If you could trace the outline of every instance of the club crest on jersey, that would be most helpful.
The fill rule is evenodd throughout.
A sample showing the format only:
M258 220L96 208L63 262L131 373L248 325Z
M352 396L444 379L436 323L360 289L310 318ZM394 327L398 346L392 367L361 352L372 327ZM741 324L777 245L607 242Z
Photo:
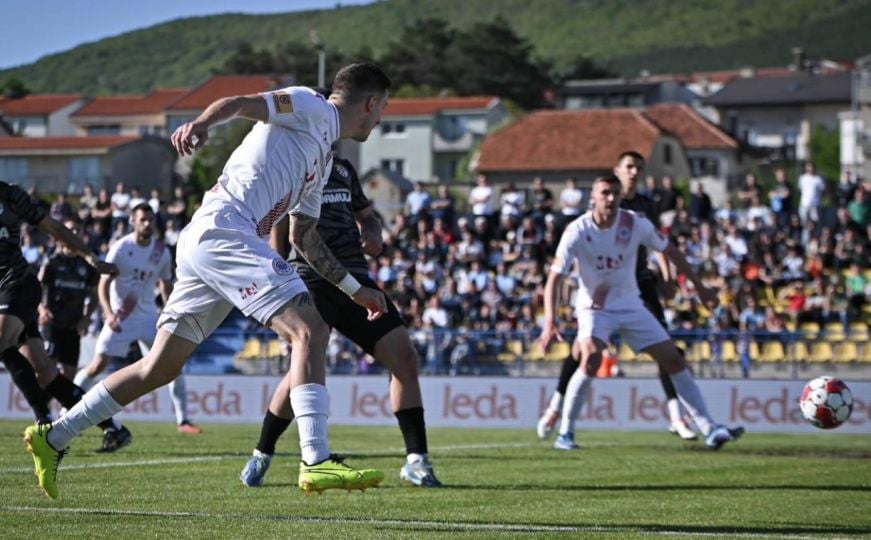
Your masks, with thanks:
M284 114L293 112L293 106L291 98L289 94L285 92L276 92L272 94L275 107L277 113Z
M345 178L349 178L349 173L347 169L347 168L340 164L336 164L334 167L336 173Z
M621 211L619 217L617 225L618 227L616 237L616 244L627 244L631 238L634 221L634 216L631 212Z
M282 275L284 276L293 274L294 270L292 266L283 259L279 257L273 259L272 264L273 269L278 275Z

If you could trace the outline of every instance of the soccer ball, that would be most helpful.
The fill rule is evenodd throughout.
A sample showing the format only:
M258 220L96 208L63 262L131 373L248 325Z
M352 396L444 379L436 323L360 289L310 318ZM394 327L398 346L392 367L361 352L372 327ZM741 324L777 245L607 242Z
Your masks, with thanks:
M801 412L806 420L816 427L823 429L833 429L846 422L852 412L853 400L851 392L844 382L836 378L826 376L822 376L812 380L806 384L801 394L800 403Z

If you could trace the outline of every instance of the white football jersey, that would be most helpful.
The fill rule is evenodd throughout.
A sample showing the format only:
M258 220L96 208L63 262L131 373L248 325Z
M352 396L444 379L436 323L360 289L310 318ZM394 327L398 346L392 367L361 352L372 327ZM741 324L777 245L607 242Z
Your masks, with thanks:
M320 214L322 189L329 177L332 165L331 145L339 138L340 130L338 110L318 93L307 87L289 87L262 94L269 110L267 122L258 122L230 156L217 183L204 197L201 213L211 213L226 205L232 206L243 215L251 219L259 236L266 236L275 222L287 213L300 213L317 218Z
M158 279L170 280L172 276L172 264L170 252L163 243L154 239L146 246L141 246L136 242L135 235L131 233L121 238L114 243L107 254L106 261L114 264L118 267L119 275L115 277L110 286L110 303L112 308L122 319L147 314L153 317L157 312L155 301L155 289Z
M564 275L569 273L574 262L578 263L579 287L576 302L577 309L624 309L641 305L640 295L635 274L638 249L641 244L657 251L664 251L668 244L667 239L659 233L648 219L632 211L620 209L614 224L609 229L600 229L593 221L592 212L587 212L569 224L562 235L551 270Z

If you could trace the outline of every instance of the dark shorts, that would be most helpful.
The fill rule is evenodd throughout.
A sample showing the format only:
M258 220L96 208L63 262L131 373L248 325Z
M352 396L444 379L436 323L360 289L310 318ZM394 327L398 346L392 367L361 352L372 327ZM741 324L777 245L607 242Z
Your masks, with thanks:
M642 278L638 280L638 285L641 292L641 298L645 306L648 310L657 320L663 327L667 329L667 325L663 308L658 295L658 284L656 279L644 279Z
M61 363L67 365L77 366L79 361L81 338L76 328L66 328L53 325L47 325L43 330L46 350L49 358L55 359Z
M318 280L313 283L307 284L315 302L316 307L321 316L328 325L337 330L364 350L367 354L374 355L375 344L383 337L396 328L405 325L394 303L387 299L388 311L377 320L371 322L367 318L367 310L357 304L346 294L330 283L324 280ZM354 277L364 286L380 290L376 283L367 276L355 275Z
M30 338L41 338L37 324L38 316L38 308L42 294L41 285L35 275L29 273L25 278L11 286L0 289L0 314L13 316L21 320L24 324L24 329L18 340L21 345Z

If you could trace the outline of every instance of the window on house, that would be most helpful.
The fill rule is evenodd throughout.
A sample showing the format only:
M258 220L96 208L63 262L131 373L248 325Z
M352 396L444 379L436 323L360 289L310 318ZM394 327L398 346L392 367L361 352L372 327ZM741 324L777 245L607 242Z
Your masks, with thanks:
M87 127L87 132L89 136L120 135L121 130L120 125L96 125Z
M401 136L405 133L406 124L395 122L382 122L381 127L381 131L382 135L394 137Z
M673 158L672 153L672 148L670 144L664 144L664 155L663 159L665 164L667 165L671 165L672 163Z
M29 173L29 168L27 159L23 158L0 158L0 180L12 183L22 183L27 177Z
M404 159L381 159L381 168L392 171L404 176Z
M99 185L101 177L100 168L100 158L96 156L83 156L81 157L71 157L68 162L68 178L67 191L70 193L82 193L85 184Z

